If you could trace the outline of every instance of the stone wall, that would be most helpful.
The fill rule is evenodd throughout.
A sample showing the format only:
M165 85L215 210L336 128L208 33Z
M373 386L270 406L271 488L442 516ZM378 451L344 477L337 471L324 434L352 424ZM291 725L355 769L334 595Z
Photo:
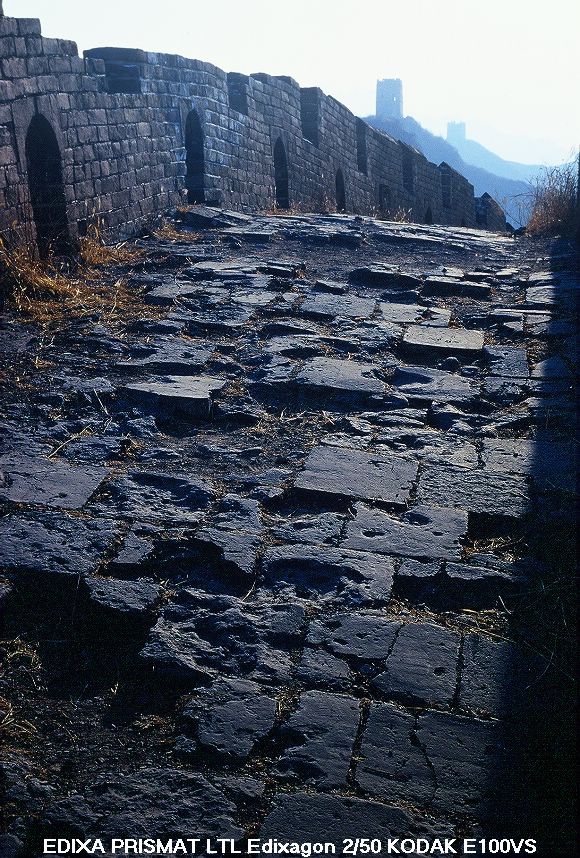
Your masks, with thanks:
M288 206L308 210L322 209L386 215L405 210L414 221L471 226L485 225L483 215L477 218L472 184L446 165L436 166L418 152L361 122L343 105L315 88L301 89L292 78L226 73L213 65L178 56L116 48L92 49L80 59L75 43L42 37L39 20L0 17L0 232L9 241L33 239L42 250L63 239L77 238L97 216L111 237L129 236L167 207L194 201L246 210ZM487 216L488 228L503 229L506 221L495 211ZM487 201L478 203L478 211L486 212L492 208Z

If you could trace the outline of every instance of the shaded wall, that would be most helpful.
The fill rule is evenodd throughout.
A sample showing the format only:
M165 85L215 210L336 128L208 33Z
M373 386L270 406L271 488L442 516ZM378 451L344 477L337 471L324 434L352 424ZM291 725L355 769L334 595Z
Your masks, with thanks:
M188 188L197 187L193 200L245 210L270 209L276 200L273 147L281 141L288 163L288 196L290 206L306 210L336 209L337 171L343 176L345 211L367 214L391 214L405 210L414 221L476 226L474 188L459 174L452 170L452 204L444 206L442 176L452 169L431 164L422 154L358 120L345 106L315 88L301 89L292 78L226 73L211 64L177 56L117 48L95 48L79 58L75 43L42 37L39 20L0 17L0 232L9 240L37 238L28 174L36 169L27 156L26 142L33 116L43 116L53 129L61 156L68 231L72 240L84 232L91 221L98 216L111 237L129 236L166 208L188 202ZM185 146L186 117L195 110L202 130L202 155L188 157ZM194 163L204 168L201 180L185 176ZM495 217L489 228L502 229L501 217Z

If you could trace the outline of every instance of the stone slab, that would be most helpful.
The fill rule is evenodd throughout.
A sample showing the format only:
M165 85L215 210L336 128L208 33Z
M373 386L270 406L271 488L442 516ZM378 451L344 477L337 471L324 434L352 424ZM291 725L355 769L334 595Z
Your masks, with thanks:
M169 376L163 380L125 385L117 389L120 394L136 404L167 414L179 413L197 419L210 419L213 396L227 384L226 380L207 376Z
M483 333L479 331L456 328L444 328L414 325L408 328L403 338L402 344L405 350L414 354L421 354L425 352L436 352L444 355L448 354L475 357L481 353L484 345Z
M295 481L295 488L313 493L320 493L358 498L370 500L375 499L397 506L403 506L407 501L419 467L416 463L395 455L377 455L350 449L320 445L311 452L306 460L304 468Z
M66 509L81 509L99 486L108 473L107 469L95 466L74 466L63 460L46 458L38 456L31 457L10 454L0 457L0 501L22 504L33 504Z

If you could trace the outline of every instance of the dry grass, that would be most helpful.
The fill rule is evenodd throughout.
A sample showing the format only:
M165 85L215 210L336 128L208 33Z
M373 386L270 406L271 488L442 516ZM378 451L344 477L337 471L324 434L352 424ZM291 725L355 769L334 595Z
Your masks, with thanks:
M153 234L156 238L167 241L176 242L198 242L202 237L202 233L199 232L183 231L176 229L172 223L165 221L158 229L154 230Z
M124 246L106 247L93 235L81 241L80 259L78 263L51 257L45 260L37 259L29 242L9 249L0 238L0 277L6 286L8 303L26 318L42 326L57 325L89 317L103 323L111 324L133 318L140 318L159 314L159 310L143 303L141 292L129 286L124 278L112 278L104 266L130 262L139 258L141 252Z
M574 235L579 226L578 221L577 195L578 191L578 157L569 163L559 167L545 168L533 184L532 195L532 212L526 228L527 233L534 236L549 236L560 235L570 237Z

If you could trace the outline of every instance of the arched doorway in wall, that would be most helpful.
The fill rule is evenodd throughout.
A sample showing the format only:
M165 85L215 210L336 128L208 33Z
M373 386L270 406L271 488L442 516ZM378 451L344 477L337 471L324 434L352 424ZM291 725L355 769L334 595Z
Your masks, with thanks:
M288 209L290 204L289 195L288 162L285 148L281 138L278 138L274 147L274 164L275 186L275 197L276 207L282 209Z
M337 212L346 212L346 201L344 175L342 171L339 167L336 174L335 184L336 200L336 208Z
M70 245L64 188L61 155L56 136L51 125L43 115L37 114L32 118L26 136L25 147L30 197L36 229L38 249L41 258L46 258L50 251L58 253L67 250Z
M430 206L429 206L426 211L424 217L424 223L427 224L433 224L433 219L432 210Z
M196 110L191 110L186 117L185 128L186 172L185 187L186 185L188 204L205 203L204 174L204 135L200 119Z

